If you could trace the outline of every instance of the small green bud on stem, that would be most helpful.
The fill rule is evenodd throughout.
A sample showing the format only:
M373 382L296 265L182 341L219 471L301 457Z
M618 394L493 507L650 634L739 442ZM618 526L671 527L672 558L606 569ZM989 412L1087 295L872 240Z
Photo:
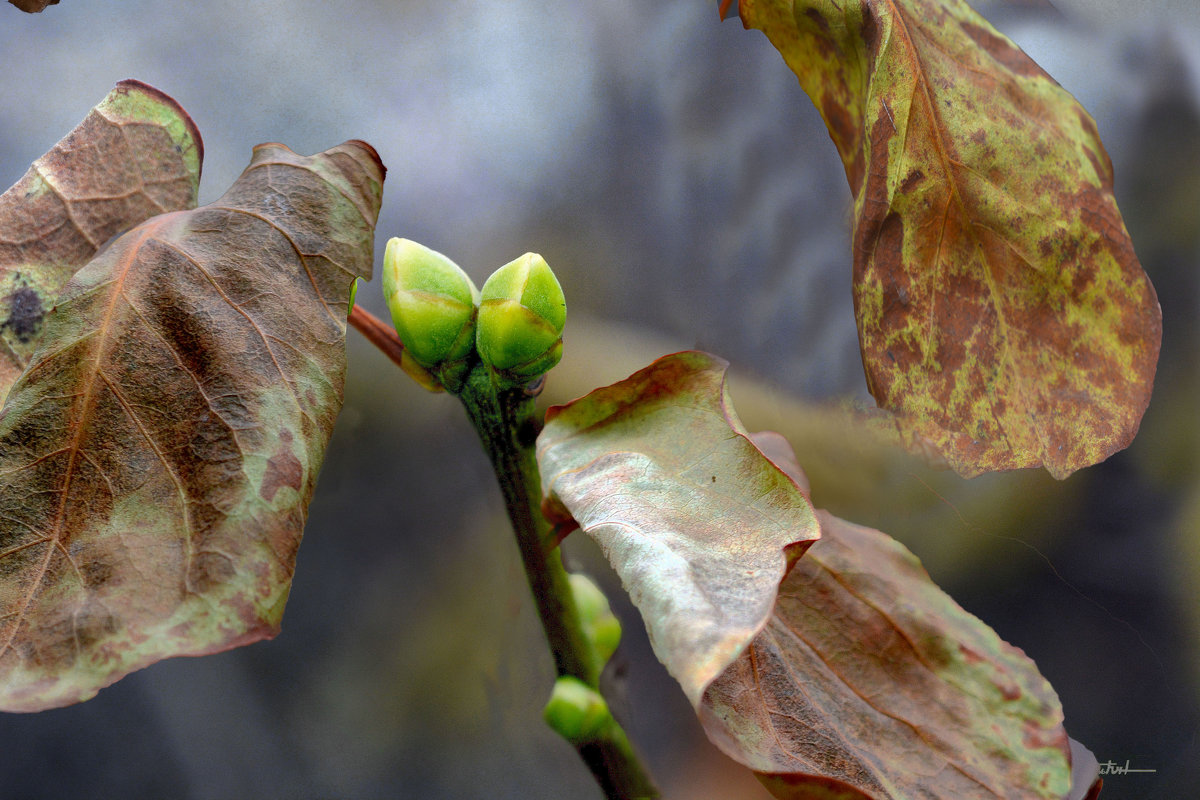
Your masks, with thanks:
M483 362L490 367L503 383L518 385L526 383L550 370L561 358L562 336L566 315L565 299L562 288L547 263L539 254L527 253L497 270L484 284L481 296L476 336L476 347Z
M572 592L585 634L593 645L602 669L617 648L621 637L621 624L612 612L607 598L599 587L587 576L573 572L569 577Z
M613 719L607 703L601 695L578 679L570 676L563 676L556 680L550 699L544 709L543 716L548 725L574 746L585 745L604 738L613 724Z
M469 277L450 258L410 240L392 237L387 244L384 259L383 290L396 330L411 364L403 365L410 375L427 388L438 390L442 387L455 391L460 385L468 369L475 339L475 327L479 293Z

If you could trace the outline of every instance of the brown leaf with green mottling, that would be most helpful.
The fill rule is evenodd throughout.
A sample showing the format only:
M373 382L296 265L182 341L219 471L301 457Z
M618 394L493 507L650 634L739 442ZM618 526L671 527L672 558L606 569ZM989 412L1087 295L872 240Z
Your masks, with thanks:
M24 177L0 197L0 405L27 363L38 341L44 316L53 306L64 283L113 236L157 214L193 208L197 201L202 155L202 141L190 118L174 100L156 89L133 79L120 82L88 116L50 151L34 163Z
M704 353L687 352L665 357L623 381L550 411L537 448L548 517L560 521L572 519L600 544L645 620L654 652L696 704L705 686L733 661L769 617L777 588L789 565L819 535L813 509L800 487L758 449L742 428L724 392L726 362Z
M892 538L813 509L800 488L808 484L787 441L775 435L744 433L724 391L724 362L702 353L680 353L661 360L625 380L551 411L537 445L548 514L558 520L572 520L600 543L646 622L655 652L691 699L710 738L731 757L748 766L777 797L838 800L1064 798L1071 787L1070 751L1058 699L1031 661L936 587L913 555ZM1090 786L1095 771L1080 780Z
M1103 459L1130 443L1148 403L1161 339L1161 315L1153 288L1140 267L1112 194L1112 168L1090 115L1024 53L960 0L740 0L742 22L767 34L821 112L843 160L854 199L854 298L867 384L880 407L893 411L901 435L918 449L932 449L963 474L1041 465L1058 478Z
M278 631L310 498L342 396L347 301L352 278L371 274L373 231L381 200L383 166L369 144L352 141L308 158L275 144L258 146L249 167L222 198L203 208L160 215L125 234L73 277L44 323L42 340L0 414L0 709L30 711L82 701L126 674L165 657L216 652L272 636Z
M43 11L49 5L59 4L60 0L8 0L11 4L24 11L30 13L35 13Z
M913 555L891 537L818 511L822 535L783 581L772 618L739 660L707 688L699 713L710 738L729 755L754 770L777 798L808 798L838 789L831 797L887 799L1065 798L1071 787L1070 749L1057 696L1026 655L1008 644L934 585Z

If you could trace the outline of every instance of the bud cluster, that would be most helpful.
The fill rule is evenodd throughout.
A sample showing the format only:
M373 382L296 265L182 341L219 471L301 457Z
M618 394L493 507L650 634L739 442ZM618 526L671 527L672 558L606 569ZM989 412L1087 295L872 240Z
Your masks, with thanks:
M566 312L563 290L543 257L529 252L495 271L479 291L465 272L446 256L407 239L393 238L388 242L384 257L383 290L399 338L405 347L406 371L429 390L458 392L471 368L479 361L491 371L498 385L509 387L526 384L548 371L560 360Z

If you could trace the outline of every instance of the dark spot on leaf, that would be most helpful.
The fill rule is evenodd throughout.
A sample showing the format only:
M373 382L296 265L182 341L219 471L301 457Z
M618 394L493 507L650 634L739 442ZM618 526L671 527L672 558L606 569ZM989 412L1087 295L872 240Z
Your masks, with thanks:
M8 328L20 342L27 343L33 339L40 329L45 312L39 293L31 288L23 287L8 296L10 310L8 319L0 325L0 329Z
M196 555L189 570L189 582L193 591L203 594L209 592L215 587L233 579L236 573L233 565L228 556L219 553L203 552Z
M1088 138L1094 147L1085 144L1083 151L1093 168L1103 190L1111 193L1113 189L1113 171L1111 161L1100 140L1098 131L1092 118L1084 111L1080 109L1077 114L1081 127L1088 133Z
M268 460L267 467L259 493L260 497L268 501L273 500L275 495L280 488L286 486L300 491L303 474L303 470L300 460L289 450L278 452Z
M827 61L834 62L843 60L844 56L834 39L830 35L830 25L828 21L818 10L810 7L805 9L803 14L799 13L801 4L796 3L793 7L793 18L799 31L808 36L819 51L821 58Z
M1048 730L1041 727L1031 720L1027 720L1024 727L1023 745L1028 749L1033 750L1043 748L1052 747L1069 752L1069 740L1065 730L1059 726Z
M1028 77L1048 77L1027 55L1010 42L992 32L972 23L964 22L960 24L965 33L998 62L1015 74Z
M889 212L881 222L877 230L877 237L874 248L874 255L879 272L892 280L891 292L898 296L900 287L899 281L907 279L903 267L904 220L899 213Z
M211 331L206 327L204 318L200 315L192 315L187 308L181 307L177 299L165 294L157 296L151 293L147 297L153 301L151 306L154 310L155 322L186 370L199 381L203 382L214 371L213 355L218 350ZM164 288L170 284L164 281Z
M919 169L915 169L908 174L902 183L900 189L901 193L908 193L912 191L914 187L920 183L925 177L924 173Z
M1020 687L1014 684L1004 684L997 687L1000 691L1003 698L1008 701L1014 701L1020 698L1022 694Z
M115 574L111 564L105 561L97 559L91 559L83 563L80 568L86 585L90 588L97 588L109 583Z
M821 32L828 35L830 31L830 27L828 22L824 17L817 9L809 7L805 10L804 14L815 23Z
M878 51L879 43L879 28L872 9L869 5L864 4L862 11L862 30L861 34L863 42L867 44L872 63L875 59Z

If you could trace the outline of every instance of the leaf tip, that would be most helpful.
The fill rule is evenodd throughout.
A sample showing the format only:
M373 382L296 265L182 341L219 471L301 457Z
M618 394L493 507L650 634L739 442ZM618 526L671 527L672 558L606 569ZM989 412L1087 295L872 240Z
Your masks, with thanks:
M354 147L363 150L368 159L378 168L381 180L386 177L387 169L376 149L366 141L358 139L351 139L344 143L342 147Z
M115 93L126 95L136 92L147 96L162 103L178 116L183 123L188 137L193 141L195 145L198 162L202 165L204 153L204 146L201 134L193 119L175 98L154 86L134 78L127 78L118 82L110 94Z

